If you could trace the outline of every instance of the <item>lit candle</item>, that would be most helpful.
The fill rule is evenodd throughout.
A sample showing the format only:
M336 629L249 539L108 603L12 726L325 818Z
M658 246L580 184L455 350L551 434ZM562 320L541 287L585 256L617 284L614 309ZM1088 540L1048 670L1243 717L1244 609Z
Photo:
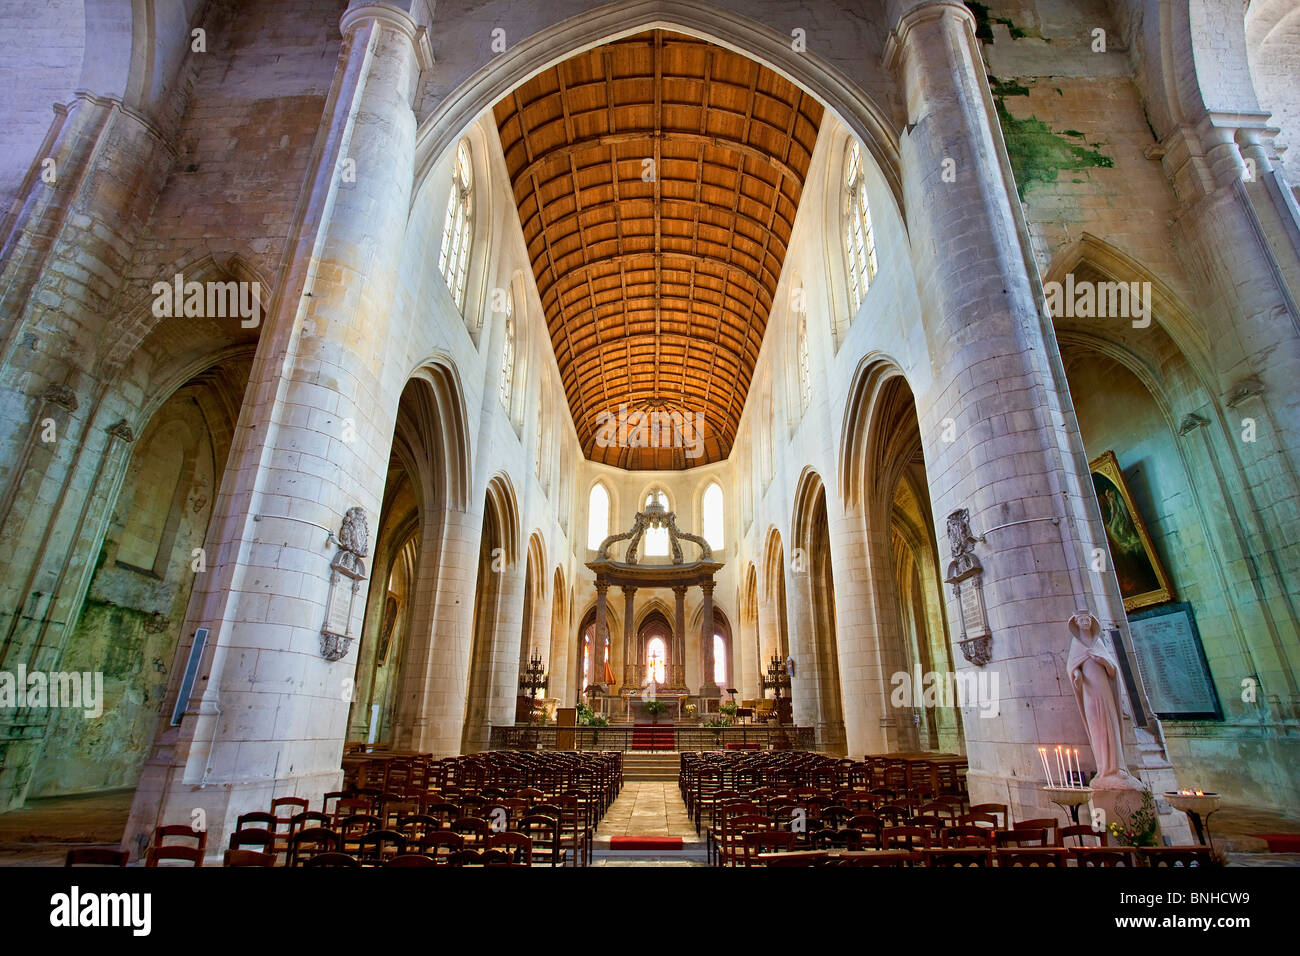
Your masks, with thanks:
M1046 755L1046 748L1040 746L1038 749L1041 762L1042 762L1047 784L1049 788L1053 786L1052 777Z
M1078 785L1081 789L1086 786L1086 782L1082 773L1081 766L1079 759L1079 748L1074 749L1075 768L1078 774Z

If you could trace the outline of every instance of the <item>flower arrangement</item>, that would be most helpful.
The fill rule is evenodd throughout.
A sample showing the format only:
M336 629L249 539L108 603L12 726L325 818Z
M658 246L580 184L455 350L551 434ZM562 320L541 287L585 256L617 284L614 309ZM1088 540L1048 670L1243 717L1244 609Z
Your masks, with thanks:
M1158 820L1156 807L1151 792L1144 789L1142 797L1142 805L1123 823L1117 821L1109 824L1108 831L1112 838L1121 845L1136 847L1152 847L1157 845Z
M668 708L668 704L662 700L652 699L644 703L644 710L651 716L652 721L656 722L659 715L665 712Z

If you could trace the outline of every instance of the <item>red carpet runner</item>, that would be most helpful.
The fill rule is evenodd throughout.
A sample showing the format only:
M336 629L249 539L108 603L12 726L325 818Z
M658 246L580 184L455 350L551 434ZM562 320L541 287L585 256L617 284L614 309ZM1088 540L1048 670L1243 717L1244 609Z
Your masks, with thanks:
M682 850L683 840L679 837L639 836L611 836L610 841L610 850Z
M672 724L652 724L636 723L634 727L631 744L632 750L661 750L672 751L675 747L674 728Z

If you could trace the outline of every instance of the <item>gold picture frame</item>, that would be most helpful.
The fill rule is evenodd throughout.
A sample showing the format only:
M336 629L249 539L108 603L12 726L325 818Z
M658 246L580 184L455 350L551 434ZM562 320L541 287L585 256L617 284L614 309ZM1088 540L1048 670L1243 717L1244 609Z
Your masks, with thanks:
M1108 450L1090 462L1091 475L1101 514L1112 564L1117 576L1126 612L1170 602L1174 599L1171 582L1154 548L1146 526L1129 490L1114 452Z

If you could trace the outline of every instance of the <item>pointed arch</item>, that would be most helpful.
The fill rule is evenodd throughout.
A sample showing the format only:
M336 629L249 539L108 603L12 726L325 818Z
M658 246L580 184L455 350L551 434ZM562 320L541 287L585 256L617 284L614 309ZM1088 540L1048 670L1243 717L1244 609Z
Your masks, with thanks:
M493 509L501 537L500 546L503 550L506 562L511 565L520 559L519 534L520 519L517 496L509 476L503 473L497 473L488 483L486 491L487 506Z

